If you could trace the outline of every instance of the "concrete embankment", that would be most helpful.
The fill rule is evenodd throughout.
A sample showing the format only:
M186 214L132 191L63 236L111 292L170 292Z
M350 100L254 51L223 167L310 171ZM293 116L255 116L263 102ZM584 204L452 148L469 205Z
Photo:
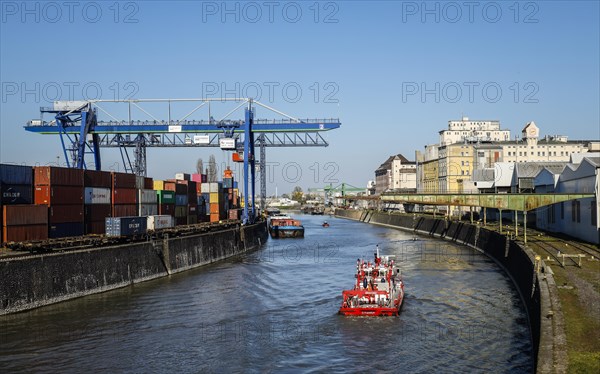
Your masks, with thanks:
M0 260L0 315L26 310L82 296L111 290L204 265L256 249L267 240L268 234L265 221L257 224L201 234L101 248L14 258Z
M556 348L565 342L559 341L564 335L552 320L553 311L561 307L552 301L551 295L556 292L553 277L546 270L544 263L540 262L536 273L535 256L533 252L505 236L493 231L478 226L465 223L404 214L395 214L373 211L341 210L337 209L336 216L364 222L408 230L470 246L479 250L486 254L502 267L512 279L518 290L527 312L531 331L531 336L535 359L534 365L537 373L561 372L560 363L560 358L563 353Z

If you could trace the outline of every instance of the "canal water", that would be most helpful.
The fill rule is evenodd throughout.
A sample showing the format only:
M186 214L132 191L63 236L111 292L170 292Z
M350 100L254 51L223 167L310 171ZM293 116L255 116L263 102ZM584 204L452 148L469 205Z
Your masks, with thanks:
M272 240L254 253L166 278L0 318L0 372L72 373L101 372L147 373L168 372L191 373L230 372L532 372L533 356L526 314L516 290L508 277L487 257L471 249L423 237L416 241L406 232L347 220L318 216L299 216L306 228L305 238ZM357 257L372 259L377 243L382 255L393 255L401 266L407 295L399 317L344 317L337 315L342 289L351 288ZM332 225L328 228L320 227L324 219Z

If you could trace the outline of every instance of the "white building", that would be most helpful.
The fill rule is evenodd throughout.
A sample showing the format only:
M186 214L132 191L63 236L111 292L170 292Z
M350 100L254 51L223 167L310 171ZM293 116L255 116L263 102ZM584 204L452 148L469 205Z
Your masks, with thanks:
M500 122L497 120L471 120L467 117L462 117L462 120L452 120L448 121L448 129L440 131L440 146L443 146L460 142L475 142L479 141L483 142L502 141L506 141L510 140L510 130L504 130L500 128Z
M569 163L558 178L553 192L560 193L594 193L595 197L564 202L536 209L536 221L537 227L550 232L559 232L593 243L600 244L600 206L598 197L600 192L600 157L585 157L578 163ZM538 184L545 185L544 189L548 189L548 179L541 175Z
M375 172L376 179L375 186L375 193L380 194L389 190L405 190L416 191L416 162L410 161L400 154L389 157Z

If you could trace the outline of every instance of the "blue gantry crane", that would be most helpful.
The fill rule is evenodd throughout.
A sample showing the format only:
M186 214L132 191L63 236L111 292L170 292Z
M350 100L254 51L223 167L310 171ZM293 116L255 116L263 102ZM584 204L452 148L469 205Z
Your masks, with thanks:
M215 147L236 152L243 163L244 209L243 222L253 222L256 216L255 203L255 141L260 146L261 206L265 207L266 191L266 147L299 147L328 146L328 142L319 133L339 128L341 124L339 119L297 119L251 98L201 98L197 99L142 99L74 101L56 101L51 108L40 108L40 119L29 121L25 127L27 131L42 134L59 135L64 154L68 167L87 168L86 155L93 155L95 170L101 170L100 147L119 148L126 171L145 176L147 171L146 158L146 147ZM217 121L211 114L211 104L235 103L235 107ZM181 119L172 119L172 106L183 103L197 105ZM256 107L261 107L285 118L275 120L255 119ZM166 119L157 119L143 104L166 105ZM119 119L108 111L106 106L115 105L126 107L127 120ZM207 118L202 120L192 120L188 118L202 108L208 108ZM134 110L140 111L152 119L136 120L132 114ZM244 119L230 119L231 114L243 109ZM99 111L112 119L107 121L98 121ZM130 158L128 148L134 148L134 163ZM43 117L49 114L55 118L48 122ZM250 208L248 201L253 201Z

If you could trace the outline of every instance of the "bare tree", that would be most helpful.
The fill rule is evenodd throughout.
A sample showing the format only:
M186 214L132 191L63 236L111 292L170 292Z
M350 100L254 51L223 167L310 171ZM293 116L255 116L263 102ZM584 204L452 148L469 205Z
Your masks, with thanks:
M208 163L207 172L207 176L208 182L217 182L218 178L217 171L217 167L216 160L214 155L210 155Z
M197 160L196 169L198 174L204 174L203 162L202 158L200 158Z

